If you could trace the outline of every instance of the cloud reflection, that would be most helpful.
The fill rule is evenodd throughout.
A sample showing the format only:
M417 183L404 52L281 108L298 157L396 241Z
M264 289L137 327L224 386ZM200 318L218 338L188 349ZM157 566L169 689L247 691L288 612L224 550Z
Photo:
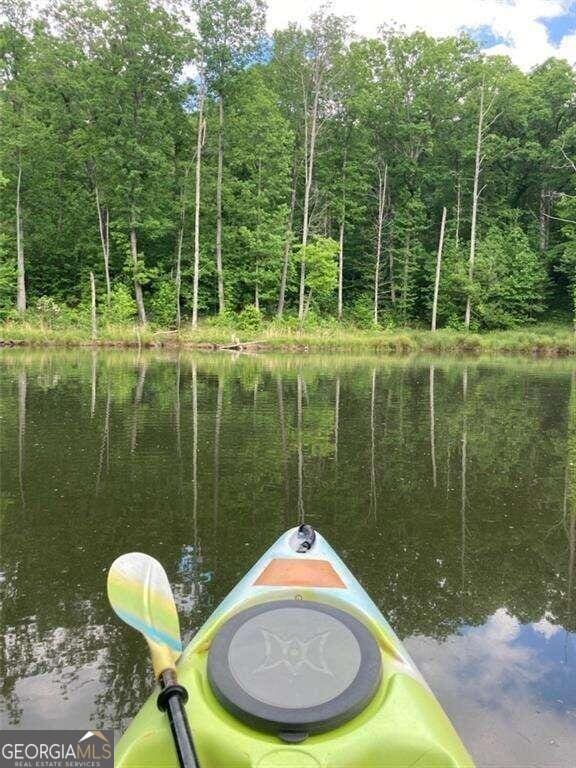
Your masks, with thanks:
M574 764L574 752L576 741L576 637L551 621L551 615L546 613L538 622L523 624L502 606L480 627L465 626L445 640L416 635L406 639L406 645L460 733L467 734L466 743L480 768L524 768L528 766L563 768Z

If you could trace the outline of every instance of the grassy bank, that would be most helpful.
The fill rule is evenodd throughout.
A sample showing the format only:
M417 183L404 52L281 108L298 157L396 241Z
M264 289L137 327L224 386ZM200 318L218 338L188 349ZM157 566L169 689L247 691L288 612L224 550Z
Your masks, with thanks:
M325 351L387 353L413 353L417 352L470 354L509 353L548 356L566 356L576 354L576 343L571 327L556 325L541 325L523 329L482 333L469 333L444 329L434 333L425 330L407 329L363 330L337 325L307 329L300 331L270 323L256 330L245 331L205 324L195 329L184 327L179 331L149 328L141 329L133 325L101 327L94 343L89 330L81 327L49 327L31 323L6 323L0 326L0 345L59 346L162 347L171 348L226 349L252 351L320 352Z

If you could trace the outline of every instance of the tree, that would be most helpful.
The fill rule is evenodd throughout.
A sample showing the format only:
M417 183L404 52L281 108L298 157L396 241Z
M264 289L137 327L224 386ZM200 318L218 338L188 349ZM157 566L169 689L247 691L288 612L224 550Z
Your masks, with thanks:
M141 246L144 241L153 242L172 227L170 197L171 163L173 144L170 128L177 102L175 88L176 76L180 73L186 52L182 31L177 20L162 8L151 5L145 0L114 0L109 7L105 36L99 39L97 45L98 62L102 75L101 84L106 90L108 108L101 116L97 128L107 159L107 186L119 218L114 223L116 243L128 254L140 324L146 323L143 287L150 278Z
M195 7L197 13L202 62L204 66L208 88L216 96L218 105L218 136L216 202L216 244L215 248L219 312L223 312L225 308L224 280L222 256L222 196L224 161L224 104L235 77L259 52L262 42L264 27L264 0L196 0Z
M17 284L16 309L22 315L26 310L26 286L22 192L24 168L33 140L34 128L30 110L30 102L27 76L29 71L31 54L29 8L25 2L8 3L2 2L0 12L7 19L0 29L0 59L1 63L0 80L2 99L0 106L3 122L3 155L8 157L14 178L16 262L17 266Z
M260 309L261 300L270 305L276 297L285 234L286 206L290 181L290 157L293 140L291 131L278 106L276 95L267 82L262 67L254 67L236 78L236 86L228 101L227 161L225 165L227 176L223 191L229 225L224 242L231 256L225 273L229 296L234 305L239 306L252 302Z

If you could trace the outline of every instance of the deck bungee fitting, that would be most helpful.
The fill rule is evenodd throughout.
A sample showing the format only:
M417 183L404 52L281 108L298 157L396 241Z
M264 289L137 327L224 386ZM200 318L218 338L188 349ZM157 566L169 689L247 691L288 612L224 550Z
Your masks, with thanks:
M108 591L116 612L145 635L151 648L156 676L162 690L150 696L117 745L117 768L161 768L195 764L204 768L405 768L473 768L473 762L449 720L389 624L329 544L308 525L287 531L261 558L218 607L180 656L178 620L167 606L169 587L162 568L157 576L146 559L135 565L129 554L118 559L110 571ZM141 604L136 596L138 578L145 587ZM192 735L189 753L179 745Z

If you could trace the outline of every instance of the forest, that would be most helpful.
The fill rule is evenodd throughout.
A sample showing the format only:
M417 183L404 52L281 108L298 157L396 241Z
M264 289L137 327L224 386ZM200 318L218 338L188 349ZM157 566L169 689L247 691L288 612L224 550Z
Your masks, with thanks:
M576 289L576 73L566 61L553 58L526 73L501 56L487 56L469 35L439 39L390 26L375 30L372 39L355 36L353 20L323 7L304 24L267 32L264 0L106 0L64 0L40 9L26 0L0 0L0 319L16 322L36 317L47 323L88 324L97 310L98 322L196 328L199 322L257 327L264 319L295 328L339 321L360 328L401 327L485 330L522 327L540 320L569 323L574 316Z

